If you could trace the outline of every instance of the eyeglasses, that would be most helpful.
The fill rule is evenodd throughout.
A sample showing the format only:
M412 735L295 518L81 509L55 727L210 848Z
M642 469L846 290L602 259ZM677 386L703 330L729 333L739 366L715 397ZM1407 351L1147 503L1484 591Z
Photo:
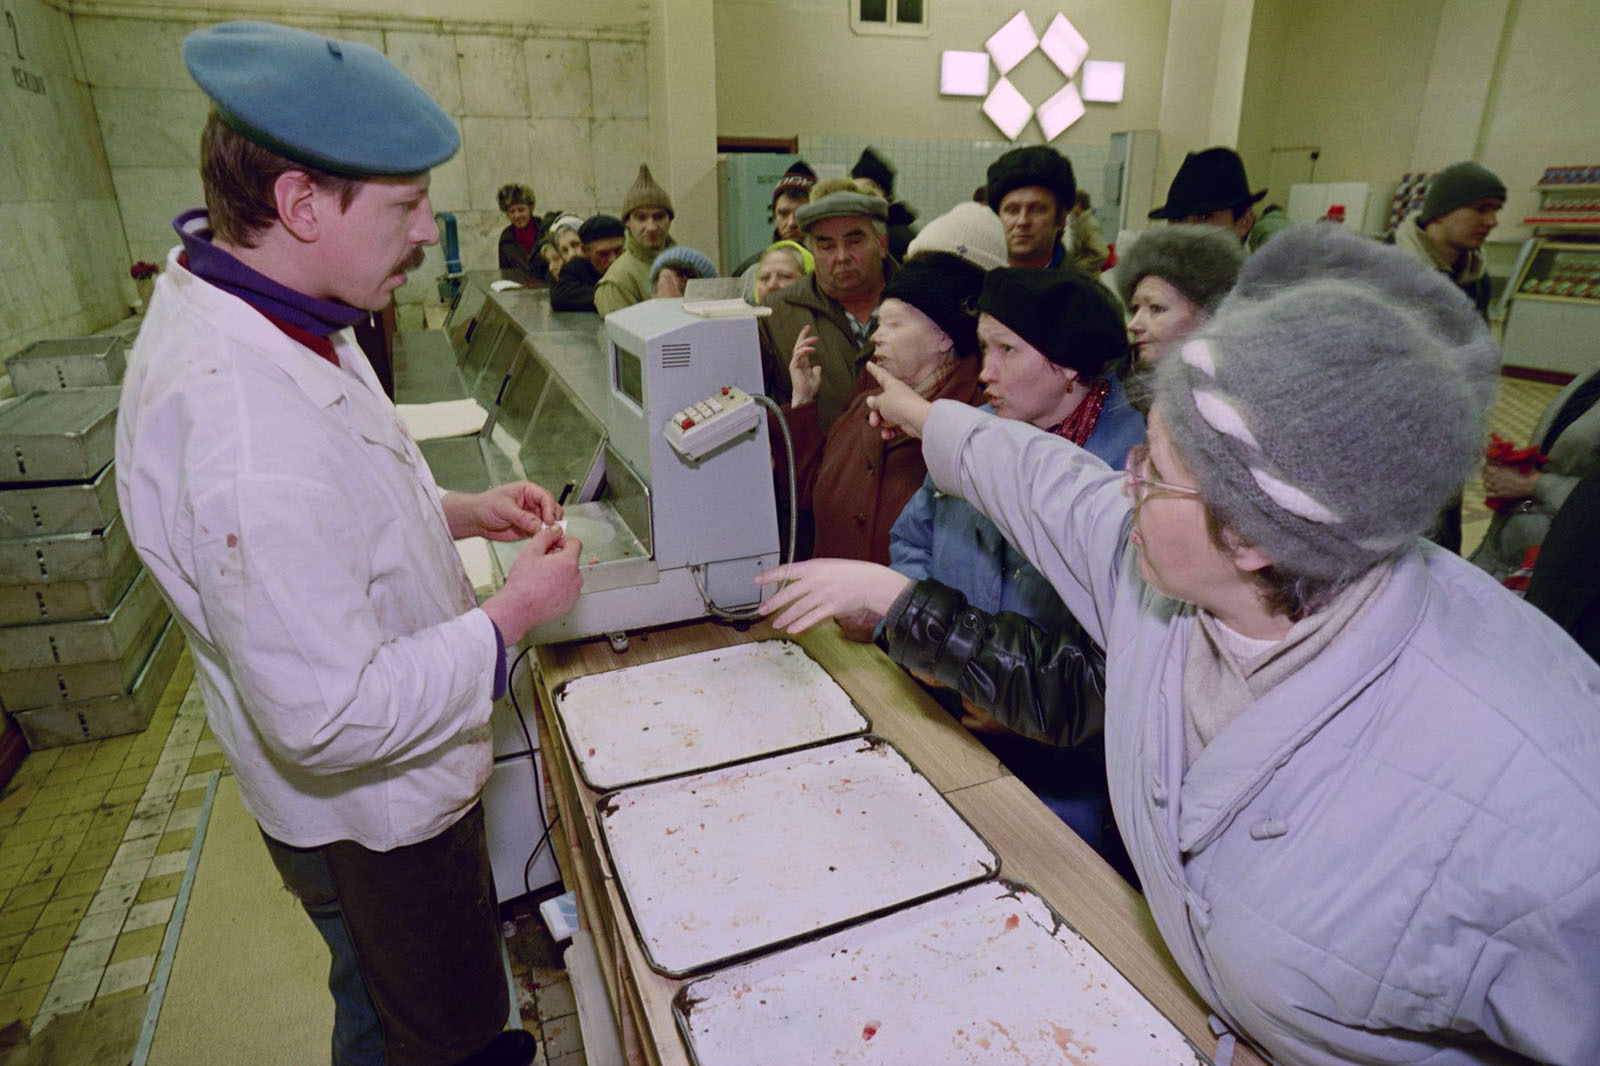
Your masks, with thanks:
M1162 495L1200 498L1201 493L1195 488L1178 485L1147 476L1143 472L1149 467L1150 457L1148 446L1140 444L1130 449L1125 460L1124 492L1133 502L1136 510L1155 492Z

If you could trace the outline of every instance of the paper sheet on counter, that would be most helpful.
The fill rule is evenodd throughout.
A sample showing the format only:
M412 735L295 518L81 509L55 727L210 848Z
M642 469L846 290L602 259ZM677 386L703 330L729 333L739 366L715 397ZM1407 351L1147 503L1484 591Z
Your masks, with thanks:
M485 538L475 537L455 541L456 546L474 590L482 594L495 591L498 584L498 574L492 559L490 544Z
M398 415L415 441L475 435L483 428L488 416L484 408L473 398L421 404L397 404Z

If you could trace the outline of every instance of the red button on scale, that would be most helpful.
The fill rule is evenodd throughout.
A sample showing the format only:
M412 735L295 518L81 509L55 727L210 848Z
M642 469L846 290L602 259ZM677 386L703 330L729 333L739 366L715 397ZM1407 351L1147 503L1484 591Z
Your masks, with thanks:
M730 394L730 389L727 387L722 387L721 394L725 396Z
M680 425L682 429L686 429L690 428L695 424L693 418L686 417L681 421Z

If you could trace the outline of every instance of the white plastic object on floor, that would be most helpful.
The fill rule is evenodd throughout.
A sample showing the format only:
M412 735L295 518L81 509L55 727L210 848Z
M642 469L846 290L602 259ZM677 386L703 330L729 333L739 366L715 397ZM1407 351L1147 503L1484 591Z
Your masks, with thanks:
M575 892L569 892L546 900L539 904L539 912L553 940L558 943L572 938L579 930Z
M623 1066L624 1058L618 1036L616 1023L604 985L599 963L590 933L579 929L573 935L573 941L564 954L563 959L573 991L584 1046L583 1051L587 1066Z

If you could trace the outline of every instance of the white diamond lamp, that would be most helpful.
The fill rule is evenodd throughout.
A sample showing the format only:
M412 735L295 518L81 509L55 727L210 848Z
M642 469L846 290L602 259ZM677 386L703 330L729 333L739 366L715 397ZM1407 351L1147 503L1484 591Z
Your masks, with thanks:
M983 111L1009 140L1015 140L1026 125L1033 112L1032 106L1005 77L1000 77L982 106Z
M1085 112L1085 107L1076 87L1070 82L1037 109L1037 115L1041 129L1047 142L1054 139L1081 118Z
M1039 45L1039 39L1028 20L1025 12L1020 11L987 40L985 46L1001 75L1005 75Z
M1095 102L1118 103L1124 98L1125 66L1124 62L1090 61L1084 64L1081 79L1081 96L1086 101Z
M941 64L940 93L944 95L982 97L988 92L989 56L987 52L979 52L947 50L942 53Z
M1089 51L1089 44L1064 15L1057 13L1038 44L1066 78L1073 76Z

